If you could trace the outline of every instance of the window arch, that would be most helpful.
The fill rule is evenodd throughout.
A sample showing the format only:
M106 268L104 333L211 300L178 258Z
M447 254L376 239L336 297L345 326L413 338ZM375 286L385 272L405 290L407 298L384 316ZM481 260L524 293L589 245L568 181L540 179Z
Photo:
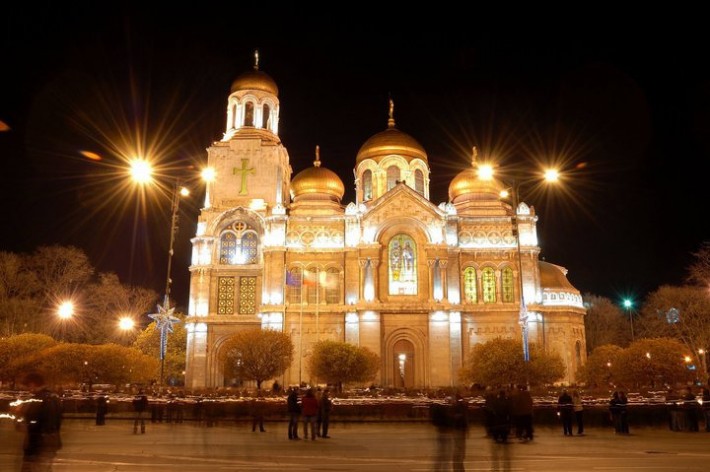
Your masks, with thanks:
M464 271L464 298L466 302L474 303L477 302L477 286L476 271L474 267L467 267Z
M363 188L363 201L368 201L372 199L372 172L369 168L363 172L362 176Z
M387 168L387 189L388 191L395 187L397 183L400 179L400 171L399 167L393 165Z
M224 229L220 236L219 263L229 265L239 265L254 264L258 263L259 255L259 237L256 231L248 224L244 222L236 222Z
M303 270L299 267L292 267L286 275L287 295L287 299L290 304L300 304L302 301L302 283L303 279L302 276Z
M236 128L237 110L237 105L235 104L232 105L231 124L231 129Z
M424 193L424 176L422 170L418 169L416 169L414 173L415 181L415 191L423 195Z
M245 105L245 109L244 126L249 126L253 127L254 125L254 106L253 102L246 102Z
M505 303L510 303L514 302L515 298L514 293L514 287L513 270L509 267L505 267L502 271L502 301Z
M262 128L266 129L270 129L270 123L271 115L270 106L266 103L264 103L262 109Z
M321 273L323 283L325 290L325 300L326 304L338 304L341 302L340 293L341 293L340 286L340 269L332 267Z
M495 303L497 298L496 289L496 280L494 268L487 267L482 270L482 280L483 302L486 303Z
M405 234L398 234L391 239L388 245L389 290L389 295L417 295L417 249L415 241L409 236Z

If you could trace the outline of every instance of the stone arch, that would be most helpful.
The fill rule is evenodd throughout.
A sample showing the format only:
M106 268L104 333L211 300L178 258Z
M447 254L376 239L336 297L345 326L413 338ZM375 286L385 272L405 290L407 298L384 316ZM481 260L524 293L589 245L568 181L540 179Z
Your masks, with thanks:
M385 385L389 385L400 388L422 387L428 384L426 372L428 372L428 354L424 337L421 333L414 329L405 327L397 329L387 335L384 344L384 370L382 377ZM399 354L405 354L404 365L400 365Z

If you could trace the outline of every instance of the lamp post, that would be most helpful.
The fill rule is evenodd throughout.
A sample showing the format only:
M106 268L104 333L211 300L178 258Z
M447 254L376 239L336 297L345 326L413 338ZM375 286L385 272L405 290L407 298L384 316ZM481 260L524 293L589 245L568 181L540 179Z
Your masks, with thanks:
M164 297L162 306L157 304L157 313L150 314L149 317L156 321L156 328L160 333L159 357L160 361L160 384L164 384L164 368L168 334L173 332L173 325L180 321L174 314L175 308L170 306L172 259L174 252L174 243L178 228L179 209L180 197L189 195L189 190L180 185L180 179L174 179L171 197L171 221ZM138 159L131 163L131 174L134 181L142 185L153 182L152 175L153 171L150 163L144 160Z
M633 313L633 301L627 298L623 300L623 305L627 312L629 318L630 324L631 336L631 340L633 343L635 336L634 336Z

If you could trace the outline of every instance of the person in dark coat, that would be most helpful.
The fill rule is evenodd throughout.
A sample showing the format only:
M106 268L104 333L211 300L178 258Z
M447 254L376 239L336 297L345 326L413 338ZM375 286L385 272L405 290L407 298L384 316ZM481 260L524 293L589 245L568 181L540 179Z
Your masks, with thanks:
M563 432L565 436L573 436L572 427L574 412L573 400L567 390L563 389L562 393L558 398L558 411L563 427Z
M252 400L251 404L252 422L252 432L256 431L258 425L260 432L265 432L264 423L264 415L265 405L263 395L260 390L257 394L256 398Z
M144 391L140 390L137 396L135 396L132 402L135 414L133 429L133 434L137 434L139 425L141 434L145 434L145 422L144 413L148 407L148 398Z
M324 438L331 438L328 434L329 431L330 415L332 408L332 401L329 394L329 390L326 388L323 392L319 401L319 407L317 431L318 435Z
M511 408L510 399L505 390L500 389L496 395L487 397L485 406L487 418L487 422L489 426L489 433L496 442L502 443L506 443L509 435L511 418L510 413Z
M96 413L96 425L105 425L105 418L108 411L108 399L106 395L99 395L96 400L97 404Z
M288 435L289 440L298 440L300 439L297 433L301 411L301 407L299 403L298 391L295 387L291 387L287 399L287 412L289 416Z
M303 433L304 439L308 439L309 424L310 426L312 440L316 440L316 424L319 407L318 401L312 389L310 387L306 392L301 401L303 420Z
M522 441L528 441L533 439L533 428L532 424L533 408L533 400L529 391L525 385L519 385L517 390L511 397L511 418L515 426L515 430L516 438Z
M60 432L62 420L62 412L61 399L45 386L44 379L41 374L34 372L25 376L23 383L32 392L32 397L22 403L21 414L26 430L23 444L24 458L23 471L26 467L34 471L33 465L51 466L58 450L62 447Z

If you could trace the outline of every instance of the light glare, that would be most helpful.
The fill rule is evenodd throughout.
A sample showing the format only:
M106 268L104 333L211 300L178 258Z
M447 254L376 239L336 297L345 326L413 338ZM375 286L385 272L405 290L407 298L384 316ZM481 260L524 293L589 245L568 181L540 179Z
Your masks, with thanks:
M136 182L140 184L144 184L152 182L152 167L146 160L136 159L130 162L130 171L132 179Z

